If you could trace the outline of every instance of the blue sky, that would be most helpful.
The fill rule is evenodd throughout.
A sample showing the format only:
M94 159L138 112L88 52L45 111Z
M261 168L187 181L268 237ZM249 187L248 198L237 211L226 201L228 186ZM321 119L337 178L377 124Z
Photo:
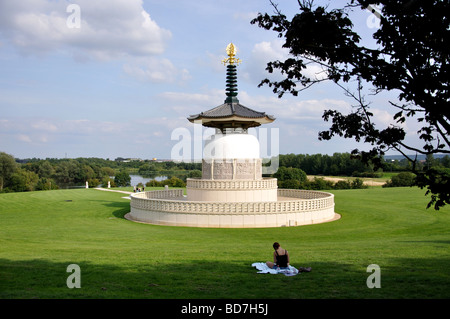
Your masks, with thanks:
M268 87L257 88L259 82L268 75L264 69L267 62L288 57L287 51L281 48L282 41L274 34L249 23L260 12L274 13L270 1L260 0L239 1L185 0L74 0L70 1L52 0L1 0L0 5L0 150L20 158L100 157L113 159L117 157L152 158L170 158L172 149L178 141L170 139L173 131L183 127L193 133L193 125L186 119L189 115L210 109L223 103L225 96L225 67L221 64L228 43L233 42L238 48L238 56L243 62L238 68L238 97L242 105L276 116L276 121L265 128L279 130L279 153L329 154L367 148L351 140L337 139L325 142L317 139L318 132L328 127L322 119L323 110L331 108L347 111L351 109L352 101L337 87L331 83L323 83L304 91L297 97L287 95L279 100ZM376 120L383 124L389 123L393 111L386 109L388 95L373 97ZM373 32L373 16L367 11L358 11L353 18L360 34L369 35ZM289 17L298 11L297 0L280 1L279 9ZM80 15L75 17L76 10L68 10L69 4L77 4ZM79 28L73 26L78 20ZM317 1L326 4L330 1Z

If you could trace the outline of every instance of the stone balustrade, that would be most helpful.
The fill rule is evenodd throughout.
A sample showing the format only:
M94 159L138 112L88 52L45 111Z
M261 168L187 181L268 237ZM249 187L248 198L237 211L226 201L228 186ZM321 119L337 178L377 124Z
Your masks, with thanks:
M186 189L188 201L201 202L226 202L230 203L237 202L246 202L277 201L277 180L274 178L267 178L263 179L252 179L230 180L231 179L219 180L193 179L187 179L187 185Z
M159 191L139 193L131 195L131 207L143 210L154 211L205 214L215 213L220 214L232 214L263 213L261 214L280 212L285 212L283 213L321 210L334 207L334 195L329 193L295 190L290 190L279 189L278 195L284 197L291 197L286 199L273 202L237 202L233 203L221 202L202 202L186 201L183 197L182 190L169 190L164 198L163 191Z
M277 178L265 178L258 180L213 180L199 179L187 178L187 188L203 189L226 190L243 190L252 189L250 190L259 189L273 189L277 188Z

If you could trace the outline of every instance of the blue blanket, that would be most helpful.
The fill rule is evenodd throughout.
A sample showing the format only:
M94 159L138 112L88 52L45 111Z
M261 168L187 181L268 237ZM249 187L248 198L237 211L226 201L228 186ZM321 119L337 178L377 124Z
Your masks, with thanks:
M274 269L270 268L266 265L266 263L259 262L251 264L253 268L254 267L259 271L256 273L262 273L279 274L283 274L287 276L294 276L300 273L296 268L290 265L286 268L278 268Z

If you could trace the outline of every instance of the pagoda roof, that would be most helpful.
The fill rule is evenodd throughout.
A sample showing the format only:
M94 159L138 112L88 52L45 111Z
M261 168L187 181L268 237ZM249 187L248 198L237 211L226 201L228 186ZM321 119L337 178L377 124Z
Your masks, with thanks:
M253 127L272 122L276 119L271 115L267 115L266 113L253 110L239 103L225 103L212 109L195 115L192 115L187 119L191 122L201 121L203 126L214 127L219 127L226 123L238 123L247 127Z

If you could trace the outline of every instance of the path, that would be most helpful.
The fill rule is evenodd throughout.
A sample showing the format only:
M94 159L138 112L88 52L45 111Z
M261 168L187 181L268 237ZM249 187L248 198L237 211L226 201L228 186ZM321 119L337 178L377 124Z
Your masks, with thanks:
M108 189L104 188L98 187L93 189L104 191L108 191L121 193L129 195L133 194L133 192L132 192L117 190ZM131 199L128 195L127 197L124 197L122 198Z

